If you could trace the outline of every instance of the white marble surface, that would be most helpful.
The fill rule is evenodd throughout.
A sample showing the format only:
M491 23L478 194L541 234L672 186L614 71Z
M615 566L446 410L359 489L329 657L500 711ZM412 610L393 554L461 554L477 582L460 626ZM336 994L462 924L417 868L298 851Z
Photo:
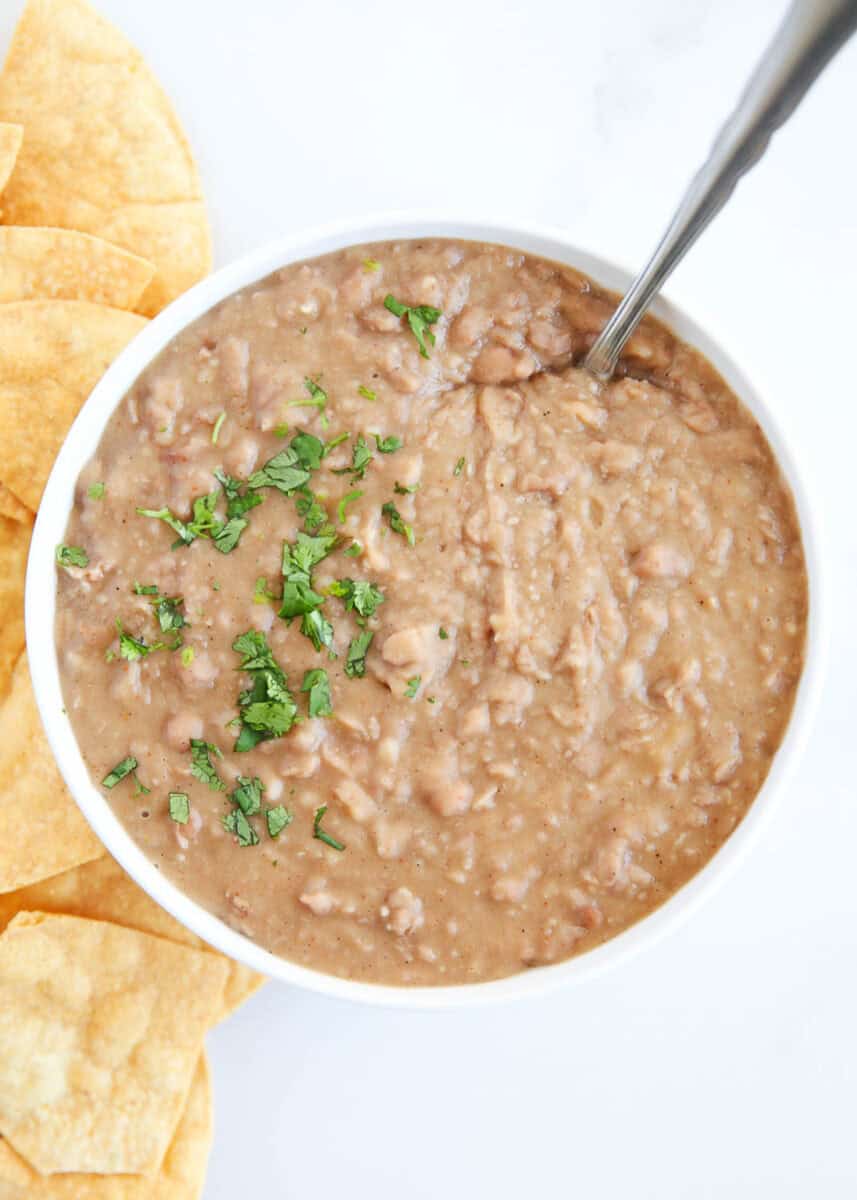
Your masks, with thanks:
M843 1199L857 1195L855 1076L857 1013L857 795L850 769L857 705L857 508L854 498L857 391L851 378L857 268L857 44L845 50L679 273L670 288L766 386L811 474L830 549L834 652L824 701L808 752L769 836L725 889L679 933L614 975L545 1000L481 1012L431 1016L363 1009L270 985L210 1040L217 1094L217 1132L205 1200L414 1200L584 1196L588 1200ZM221 263L287 229L380 207L444 206L564 225L579 243L633 265L645 255L785 4L772 0L434 0L430 3L332 0L98 0L145 52L175 100L201 160ZM1 0L0 40L4 45L20 0Z

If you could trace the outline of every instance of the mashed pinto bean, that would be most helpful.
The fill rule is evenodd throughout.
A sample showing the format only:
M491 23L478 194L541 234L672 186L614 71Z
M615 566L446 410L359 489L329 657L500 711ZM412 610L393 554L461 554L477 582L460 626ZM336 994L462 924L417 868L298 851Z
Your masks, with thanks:
M60 570L57 626L65 702L94 780L131 754L139 766L107 793L118 816L158 867L209 910L277 954L339 976L401 984L463 983L498 977L588 950L643 917L697 872L740 821L769 770L788 719L802 663L807 601L805 569L793 502L758 425L703 358L651 320L630 341L617 378L602 385L577 366L610 309L611 298L578 272L503 247L427 239L352 248L289 267L229 298L181 334L142 375L112 419L79 484L66 542L85 549L89 565ZM311 586L332 632L321 648L281 615L283 543L297 543L300 495L262 486L235 548L224 554L209 534L171 550L176 532L137 507L191 519L193 499L219 490L215 469L245 483L302 430L333 443L308 482L340 539L311 569ZM232 643L251 629L263 633L300 717L287 732L237 752L239 694L251 682ZM262 804L246 817L259 841L240 845L231 794L238 776L262 781ZM342 579L370 581L384 597L366 617L328 589ZM185 626L162 632L151 596L134 593L135 582L181 599ZM383 303L390 294L402 305L437 308L424 356L408 320ZM191 740L219 748L207 754L226 790L214 790L192 772ZM326 671L332 714L310 717L309 704L325 709L323 689L300 691L307 671ZM354 639L371 633L363 677L347 668ZM123 657L116 619L154 651ZM170 819L169 792L188 795L189 820ZM265 824L269 808L289 822L273 838ZM355 471L359 433L373 460Z

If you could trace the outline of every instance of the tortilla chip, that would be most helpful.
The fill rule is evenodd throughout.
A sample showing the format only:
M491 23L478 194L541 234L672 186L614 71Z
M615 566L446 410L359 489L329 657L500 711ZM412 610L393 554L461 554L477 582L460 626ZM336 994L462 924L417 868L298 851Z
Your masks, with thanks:
M211 260L210 236L198 172L185 136L170 103L137 50L83 0L28 0L0 79L0 119L24 124L26 137L2 201L4 224L58 226L99 235L154 263L159 271L144 295L138 311L151 316L208 272Z
M154 1174L161 1166L185 1104L206 1030L220 1001L227 968L217 957L109 923L66 916L22 912L0 936L0 1132L41 1175L71 1172Z
M32 515L24 523L0 515L0 702L4 699L9 690L14 667L24 647L24 581L33 522Z
M30 522L32 518L32 512L0 481L0 516L24 523Z
M16 890L100 856L105 852L63 784L44 734L32 690L26 654L21 654L14 671L11 690L0 710L0 812L0 893Z
M151 1178L140 1176L62 1174L47 1176L38 1175L11 1147L8 1142L0 1140L0 1200L198 1200L204 1182L213 1131L210 1072L204 1052L199 1058L187 1102L159 1173Z
M16 891L0 895L0 933L19 911L33 911L66 914L111 922L168 939L175 942L213 953L204 942L175 920L140 888L110 856L106 856ZM225 959L229 968L221 1007L214 1020L222 1020L261 987L265 978L233 960Z
M109 364L146 322L135 314L82 301L48 300L0 305L0 411L3 415L3 435L0 439L0 478L28 508L36 509L56 454L82 404Z
M133 309L154 276L155 268L152 264L100 238L66 229L0 226L0 303L34 299L58 299L81 300L122 309Z
M22 126L15 124L0 123L0 192L2 192L12 172L21 147L23 132Z

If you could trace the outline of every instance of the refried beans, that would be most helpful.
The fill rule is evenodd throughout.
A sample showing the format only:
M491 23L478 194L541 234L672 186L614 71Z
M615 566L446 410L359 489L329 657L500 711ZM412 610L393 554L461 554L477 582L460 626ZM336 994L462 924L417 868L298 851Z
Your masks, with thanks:
M612 937L653 910L702 867L740 821L766 777L789 716L802 665L807 606L806 573L793 501L760 428L708 362L650 318L630 340L615 379L601 384L578 365L612 308L612 297L575 270L499 246L429 238L355 247L292 265L229 297L181 333L140 377L114 415L80 480L60 562L57 631L65 704L90 771L133 838L168 877L207 909L276 954L318 970L362 980L416 986L484 981L578 954Z

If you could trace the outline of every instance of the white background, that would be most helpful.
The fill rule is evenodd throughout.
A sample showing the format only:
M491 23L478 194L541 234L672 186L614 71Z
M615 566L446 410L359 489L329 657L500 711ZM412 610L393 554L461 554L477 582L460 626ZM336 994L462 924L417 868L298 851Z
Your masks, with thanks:
M855 1050L857 1023L857 897L854 747L857 737L857 391L853 382L857 264L857 42L840 56L670 284L669 292L720 337L777 407L811 478L828 542L835 647L824 700L809 750L769 835L723 891L679 933L612 975L543 1000L479 1012L433 1015L365 1009L270 985L209 1040L215 1075L217 1130L205 1200L412 1200L601 1198L834 1200L857 1195ZM564 226L577 243L627 264L641 263L784 8L779 0L522 0L97 0L147 55L176 104L200 158L221 263L287 230L374 208L436 207ZM21 4L0 0L0 43L4 46Z

